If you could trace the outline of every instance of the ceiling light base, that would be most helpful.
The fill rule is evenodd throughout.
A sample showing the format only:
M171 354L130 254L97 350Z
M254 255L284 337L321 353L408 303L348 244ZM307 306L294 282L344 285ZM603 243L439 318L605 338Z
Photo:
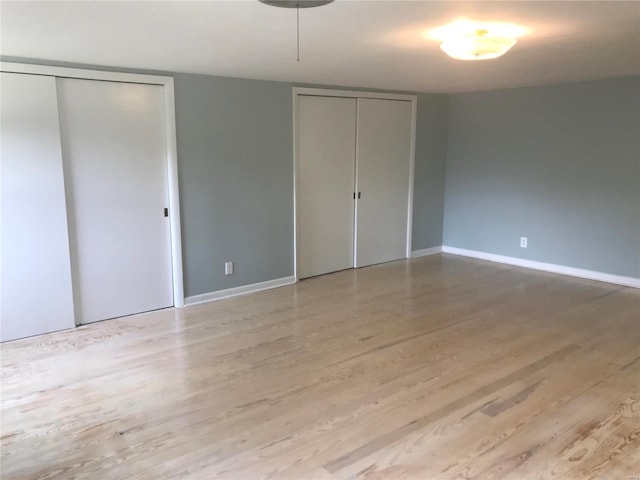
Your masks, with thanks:
M262 3L272 6L284 8L308 8L322 6L332 3L335 0L258 0Z

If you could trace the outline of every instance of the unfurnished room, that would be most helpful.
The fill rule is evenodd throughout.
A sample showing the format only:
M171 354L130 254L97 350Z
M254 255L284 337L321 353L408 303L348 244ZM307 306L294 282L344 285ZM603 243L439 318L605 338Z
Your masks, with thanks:
M7 480L640 480L640 1L406 1L402 0L0 1L0 479Z

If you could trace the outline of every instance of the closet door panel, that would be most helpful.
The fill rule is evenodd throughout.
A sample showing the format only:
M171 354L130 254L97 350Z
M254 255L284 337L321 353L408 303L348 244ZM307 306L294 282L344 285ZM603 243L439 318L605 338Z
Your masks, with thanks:
M298 100L297 129L298 233L298 258L299 277L304 278L353 267L354 202L353 197L354 190L356 103L355 98L300 96Z
M361 197L357 202L357 231L356 266L360 267L405 258L406 252L409 191L412 117L412 102L404 101L359 98L358 103L357 146L357 191L361 192Z
M0 303L0 340L5 341L75 327L67 223L55 77L8 73L1 74L1 143L0 246L1 296Z
M168 204L164 100L162 86L60 78L58 84L63 153L69 210L71 253L76 311L81 324L173 306L169 220L163 213Z

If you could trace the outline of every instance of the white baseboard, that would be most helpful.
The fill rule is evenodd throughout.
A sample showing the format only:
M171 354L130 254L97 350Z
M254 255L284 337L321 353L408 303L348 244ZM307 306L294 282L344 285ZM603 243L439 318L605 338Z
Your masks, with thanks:
M553 264L540 262L505 256L447 246L442 246L442 252L457 255L475 258L500 263L571 276L621 285L638 288L640 288L640 278L622 276Z
M432 247L424 249L416 250L412 251L411 258L415 258L425 256L436 254L442 252L442 246L435 246L437 247Z
M247 285L206 293L188 297L185 298L185 305L189 306L214 301L246 294L252 293L284 286L296 283L295 276L281 278Z
M453 247L445 246L439 246L413 251L412 258L422 257L439 253L444 253L480 259L489 261L560 274L632 287L640 289L640 278L622 276L553 264L534 261ZM185 298L185 305L189 306L233 297L289 285L296 283L295 276L281 278L267 281L188 297Z

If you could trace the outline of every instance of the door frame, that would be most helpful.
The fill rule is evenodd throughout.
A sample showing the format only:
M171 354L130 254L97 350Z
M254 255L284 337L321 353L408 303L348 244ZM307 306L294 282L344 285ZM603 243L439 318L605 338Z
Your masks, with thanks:
M412 250L412 226L415 156L416 129L417 117L417 95L351 90L343 90L301 87L292 87L293 107L293 196L294 210L293 214L294 230L294 271L295 281L299 282L299 243L298 239L299 233L298 203L299 197L299 178L297 138L298 104L299 96L311 96L359 98L411 101L411 134L409 180L406 241L406 259L411 258ZM357 244L354 239L354 269L357 252ZM357 225L354 225L354 235L357 235ZM357 137L356 139L356 151L357 149Z
M5 62L0 62L0 71L10 73L17 73L58 77L116 82L158 85L163 87L165 105L166 161L169 199L169 215L170 225L172 281L174 307L184 307L183 269L182 260L181 227L179 200L178 166L175 115L174 77L72 68L42 65Z

